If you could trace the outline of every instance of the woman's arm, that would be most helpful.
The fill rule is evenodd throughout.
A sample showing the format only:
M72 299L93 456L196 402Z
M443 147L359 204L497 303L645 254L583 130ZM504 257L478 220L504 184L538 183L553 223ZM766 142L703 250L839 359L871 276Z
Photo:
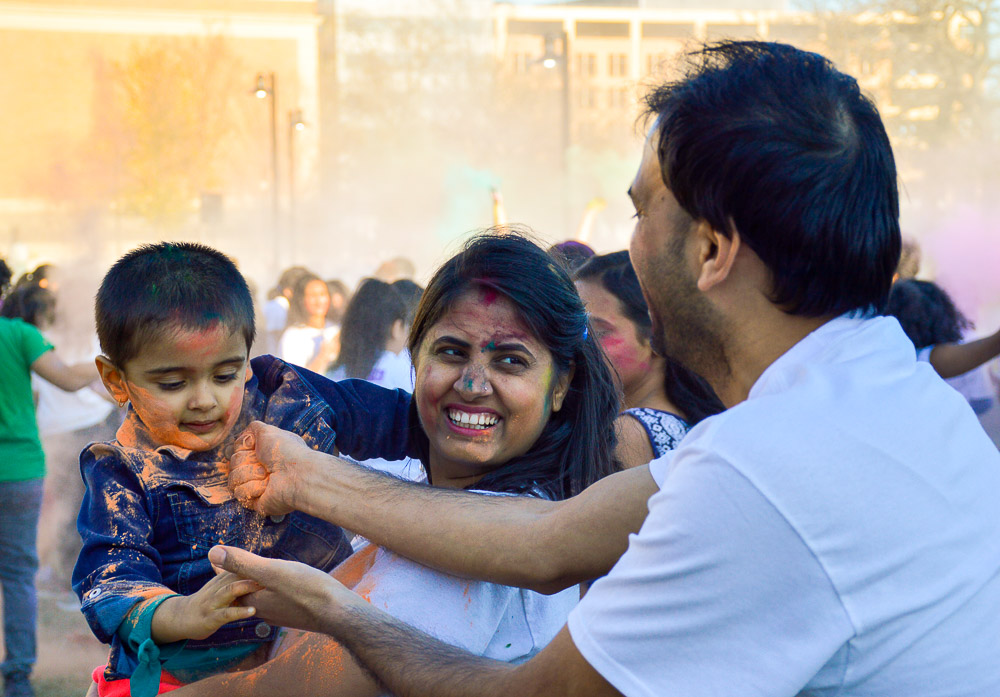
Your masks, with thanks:
M637 419L627 414L621 414L614 422L617 438L617 445L615 451L615 457L624 468L631 468L647 464L655 457L649 437L645 429Z
M627 547L629 534L638 531L647 514L647 499L658 489L645 465L606 477L575 497L559 502L522 497L494 497L409 483L312 450L298 436L255 421L248 431L247 447L233 456L230 483L239 499L268 516L299 510L358 533L379 545L446 573L551 593L607 573Z
M1000 329L992 335L976 340L964 343L939 344L934 346L930 353L929 361L941 377L946 379L961 375L976 368L1000 354Z
M171 694L177 697L271 697L278 695L285 697L313 697L320 694L329 697L376 697L381 691L377 683L340 644L326 635L307 633L275 658L252 670L219 674L180 688Z

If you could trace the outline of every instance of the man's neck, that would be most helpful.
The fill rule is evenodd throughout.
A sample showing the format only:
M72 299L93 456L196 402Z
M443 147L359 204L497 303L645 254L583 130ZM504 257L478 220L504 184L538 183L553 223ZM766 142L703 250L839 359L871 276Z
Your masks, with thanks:
M705 376L727 408L746 400L753 386L767 368L808 335L833 318L829 316L821 317L801 317L782 313L771 321L744 322L731 334L722 354L723 363L707 371Z

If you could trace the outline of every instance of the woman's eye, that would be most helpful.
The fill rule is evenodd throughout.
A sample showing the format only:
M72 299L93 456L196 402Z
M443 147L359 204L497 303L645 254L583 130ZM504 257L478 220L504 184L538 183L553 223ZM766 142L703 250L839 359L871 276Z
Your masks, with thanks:
M509 356L504 356L499 359L499 363L509 366L524 367L528 365L527 361L523 358L515 355L507 355Z
M157 384L160 390L167 391L174 391L178 390L182 388L184 383L180 381L176 381L172 382L162 382Z
M438 355L450 357L454 357L459 358L465 355L461 349L453 347L443 347L438 350Z

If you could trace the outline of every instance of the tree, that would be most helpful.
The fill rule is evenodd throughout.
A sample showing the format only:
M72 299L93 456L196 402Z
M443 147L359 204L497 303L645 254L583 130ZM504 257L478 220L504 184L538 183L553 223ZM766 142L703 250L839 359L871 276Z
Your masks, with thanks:
M120 142L107 150L120 154L123 179L117 198L124 211L137 214L159 224L179 224L194 210L200 193L218 190L225 180L223 157L238 129L238 117L233 101L244 94L239 90L245 73L220 37L202 40L158 40L134 46L127 60L113 65L114 102L107 117L119 128L108 129Z

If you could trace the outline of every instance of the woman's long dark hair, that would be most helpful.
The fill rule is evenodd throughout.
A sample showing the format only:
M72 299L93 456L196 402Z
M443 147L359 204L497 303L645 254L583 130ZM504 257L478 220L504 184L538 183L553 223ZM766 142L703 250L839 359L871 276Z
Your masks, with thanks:
M363 281L353 296L344 314L340 332L340 353L332 369L343 367L348 378L367 379L378 359L382 354L391 335L391 329L395 321L405 321L407 310L405 303L392 286L382 281L370 278Z
M555 500L572 496L618 468L613 456L616 443L613 426L618 410L619 394L588 323L586 312L569 276L542 249L518 230L494 228L474 236L460 253L444 264L429 282L416 313L408 341L410 352L416 358L425 335L449 310L460 295L473 288L488 288L507 298L530 331L550 352L557 375L573 370L573 376L561 409L553 413L531 449L481 478L471 488L518 493L542 492ZM415 449L426 464L429 450L428 438L422 429L414 429ZM415 399L410 414L416 420Z
M637 277L626 250L593 257L585 262L573 275L576 280L599 280L603 288L617 298L624 316L632 322L641 336L650 341L652 332L652 325L647 306ZM664 385L667 397L683 411L689 424L693 425L706 417L722 412L725 407L705 380L669 356L665 356Z
M962 340L964 331L974 328L974 324L957 308L948 294L939 286L932 282L913 279L897 281L891 288L885 314L896 318L909 338L918 350L930 346L943 343L954 343Z

